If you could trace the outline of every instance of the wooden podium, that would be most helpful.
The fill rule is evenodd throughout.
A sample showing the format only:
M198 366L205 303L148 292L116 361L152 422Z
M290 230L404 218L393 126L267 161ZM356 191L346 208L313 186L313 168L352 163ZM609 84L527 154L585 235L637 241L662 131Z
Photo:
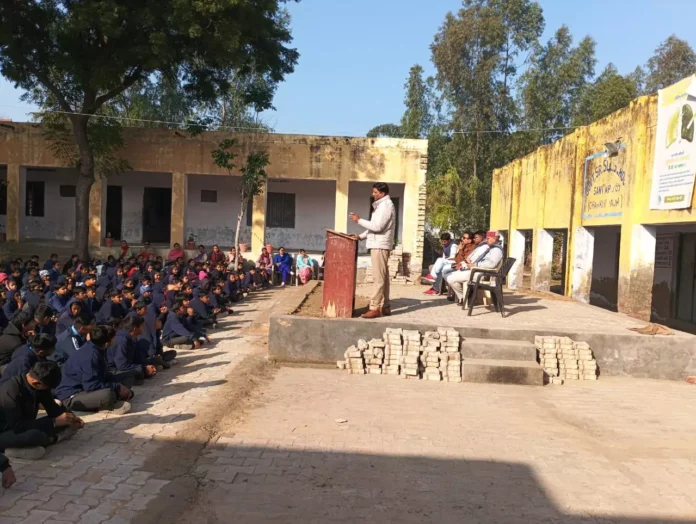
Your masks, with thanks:
M323 312L325 317L334 318L352 318L355 300L358 245L358 241L345 234L327 229L323 293Z

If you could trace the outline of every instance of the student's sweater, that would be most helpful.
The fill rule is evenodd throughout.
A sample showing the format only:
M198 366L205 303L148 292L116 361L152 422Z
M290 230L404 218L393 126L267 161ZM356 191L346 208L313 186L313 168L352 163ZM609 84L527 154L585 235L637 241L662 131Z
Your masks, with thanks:
M17 348L26 343L26 340L18 328L10 322L0 337L0 365L4 365L10 362L13 353Z
M117 393L120 384L113 380L113 376L109 373L104 349L96 346L91 341L88 342L70 357L63 367L62 372L62 380L56 391L56 397L61 400L65 400L78 393L97 391L103 389L111 389Z
M11 378L28 372L35 363L46 360L36 355L29 345L25 345L20 347L13 353L11 362L4 369L0 378L0 385L7 381Z
M136 340L132 338L129 332L124 329L117 331L113 344L107 349L107 360L109 371L132 371L142 369L142 365L138 363L138 348Z
M49 300L48 305L59 315L65 311L67 304L70 299L67 294L65 295L54 294Z
M191 300L190 305L193 310L194 310L196 319L199 320L206 320L211 319L212 313L212 308L208 305L203 303L203 301L198 297Z
M56 326L56 336L60 335L64 332L70 329L73 325L75 318L71 315L69 311L65 311L58 319Z
M190 327L185 319L173 313L169 313L163 328L162 335L162 339L166 341L178 337L187 337L193 339L194 333L188 329Z
M57 338L56 349L53 356L49 358L61 364L63 364L82 347L88 341L71 326L69 329L60 334Z
M0 432L11 431L18 433L22 433L32 429L38 429L46 433L51 432L54 428L54 419L64 413L65 409L57 404L54 400L50 390L37 390L31 387L26 378L26 373L11 378L0 386ZM39 404L45 409L47 416L36 419Z
M126 316L126 311L121 304L118 304L109 299L102 306L96 316L97 323L103 323L107 322L110 317L122 319Z

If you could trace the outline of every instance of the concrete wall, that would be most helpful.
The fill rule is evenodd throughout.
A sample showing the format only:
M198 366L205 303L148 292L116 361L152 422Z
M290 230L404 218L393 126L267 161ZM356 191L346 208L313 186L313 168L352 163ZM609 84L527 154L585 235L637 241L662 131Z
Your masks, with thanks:
M225 246L232 246L234 242L239 206L239 177L199 176L188 176L188 190L186 212L186 239L191 232L196 238L196 243L210 247L214 244ZM213 190L217 192L217 203L212 203L201 202L201 190ZM245 216L242 222L242 229L239 240L249 243L251 239L251 227L247 226L247 217Z
M673 380L683 380L686 376L696 374L696 338L679 332L674 336L647 336L636 334L613 334L589 333L581 326L574 326L570 323L550 332L541 332L532 326L528 328L508 328L503 325L495 329L473 327L457 328L463 339L468 337L504 340L515 340L533 342L535 335L548 336L568 336L575 340L588 342L597 360L601 376L614 375ZM282 362L335 364L339 360L343 360L344 351L360 339L381 338L386 327L425 331L433 329L433 325L392 322L388 324L363 322L359 319L332 319L310 318L293 315L271 316L268 344L269 357Z
M295 229L266 227L265 236L265 241L277 247L282 246L294 252L303 248L307 250L321 252L325 249L326 229L333 229L335 216L336 188L335 182L331 181L269 180L267 192L272 193L286 193L295 194Z
M655 265L654 260L655 225L696 223L696 192L689 209L667 211L649 209L657 118L657 95L637 98L628 106L589 126L583 127L551 145L542 147L493 173L491 228L510 231L567 228L569 232L569 246L565 294L586 301L589 297L592 269L586 262L593 227L614 225L621 227L621 246L619 255L618 311L646 320L650 318ZM604 154L606 142L614 142L620 138L621 147L618 156L610 158ZM595 195L593 187L600 184L610 184L617 189L609 197ZM542 254L534 252L535 262Z

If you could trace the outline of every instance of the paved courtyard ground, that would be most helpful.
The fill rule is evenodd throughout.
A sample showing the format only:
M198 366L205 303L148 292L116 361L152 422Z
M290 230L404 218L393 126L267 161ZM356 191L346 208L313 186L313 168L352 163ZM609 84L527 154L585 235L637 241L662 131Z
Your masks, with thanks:
M335 370L283 368L264 392L261 403L244 424L219 439L198 462L205 479L202 498L189 515L193 522L352 522L525 523L696 522L696 388L680 383L631 379L610 379L545 388L404 381L396 377L351 375Z
M14 462L18 483L9 490L0 490L0 523L249 523L362 522L609 523L696 522L696 386L673 382L610 378L543 388L406 381L390 376L352 376L334 369L274 368L265 362L264 337L248 327L298 299L303 290L292 288L254 296L213 338L216 345L207 351L184 352L180 366L162 373L137 390L133 413L119 417L91 415L85 429L74 439L54 446L40 462Z

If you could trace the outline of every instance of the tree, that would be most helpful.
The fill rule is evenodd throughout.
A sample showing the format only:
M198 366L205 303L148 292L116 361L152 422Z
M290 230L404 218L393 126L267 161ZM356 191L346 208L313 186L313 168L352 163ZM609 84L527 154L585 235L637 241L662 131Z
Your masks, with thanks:
M499 165L498 145L512 129L516 117L515 106L510 89L517 72L518 56L535 44L543 28L543 19L539 5L528 0L465 0L463 8L456 14L448 13L431 46L432 58L437 70L436 79L438 87L449 109L451 120L449 131L453 138L447 144L450 160L465 186L476 192L477 209L481 210L480 222L487 221L492 170Z
M533 133L537 144L549 144L566 134L576 111L577 102L591 81L594 74L595 56L595 42L589 37L584 38L577 47L573 47L573 39L568 27L564 25L557 30L553 38L544 45L537 45L533 51L528 69L521 77L518 85L520 102L524 115L523 120L525 129L538 130Z
M404 101L406 109L401 120L401 130L405 138L419 139L427 136L434 119L431 110L433 97L434 80L431 76L427 79L423 78L424 70L420 65L416 65L411 68L408 79L404 86L406 92Z
M696 73L696 54L687 42L672 35L659 45L654 54L647 62L647 77L645 87L647 93L653 93Z
M243 77L260 75L275 84L293 71L298 58L297 51L288 47L291 37L282 0L209 0L205 2L172 2L168 0L149 0L145 2L132 2L128 0L54 0L48 1L18 0L0 3L0 73L17 86L29 91L42 90L68 118L79 153L79 172L76 187L76 245L81 256L88 257L89 194L95 178L95 155L88 129L91 118L110 102L133 86L158 74L181 86L196 101L209 101L228 89L232 73Z
M639 93L639 87L633 76L621 76L614 65L610 62L593 84L583 91L574 120L573 125L588 125L628 105Z
M257 151L249 154L246 163L241 169L240 192L240 208L237 219L237 225L235 233L235 244L236 253L240 253L239 244L239 237L243 219L249 202L256 196L262 194L268 177L265 168L269 165L270 161L268 153L263 151ZM234 161L238 155L232 151L237 144L234 138L223 139L211 153L215 165L227 171L232 177L236 168Z
M383 124L373 128L365 135L369 138L387 137L388 138L404 138L403 132L400 126L393 124Z

